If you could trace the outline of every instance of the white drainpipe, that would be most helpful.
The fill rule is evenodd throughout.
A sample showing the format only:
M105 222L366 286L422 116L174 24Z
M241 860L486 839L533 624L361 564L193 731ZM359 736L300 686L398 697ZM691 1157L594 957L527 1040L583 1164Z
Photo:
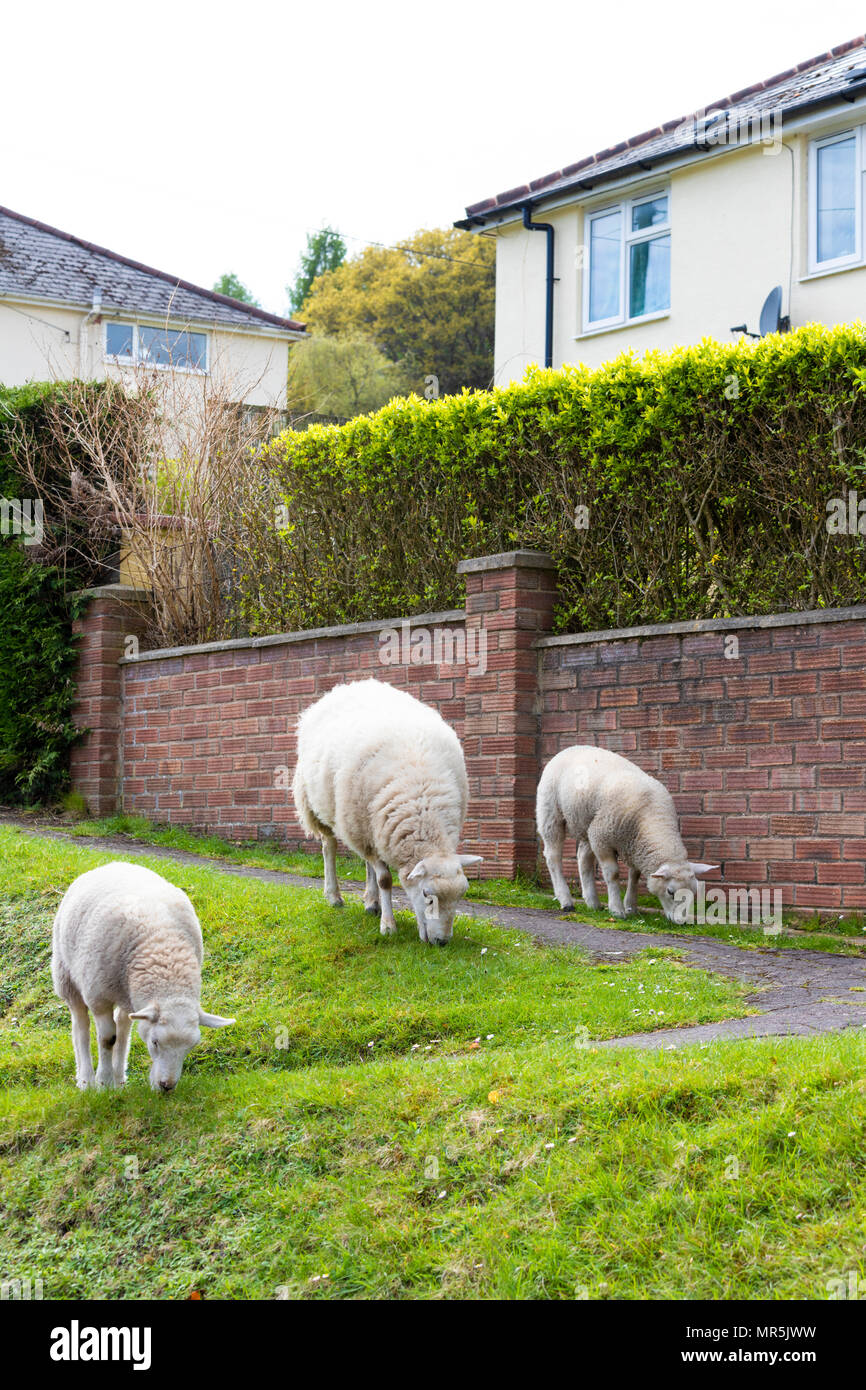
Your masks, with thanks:
M102 311L102 294L100 289L95 288L93 292L92 307L84 316L81 323L79 338L79 377L86 380L89 375L89 324L99 317Z

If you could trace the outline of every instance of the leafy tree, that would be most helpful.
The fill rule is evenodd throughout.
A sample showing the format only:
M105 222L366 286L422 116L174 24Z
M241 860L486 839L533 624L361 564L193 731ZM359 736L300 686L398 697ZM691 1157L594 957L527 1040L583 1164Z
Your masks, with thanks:
M391 361L398 364L418 394L448 394L466 387L484 389L490 385L493 369L495 247L491 239L452 229L420 231L397 245L398 249L369 247L334 270L316 278L299 312L311 331L331 336L358 332L372 340Z
M233 272L223 274L213 286L214 291L255 307L260 308L260 303Z
M296 415L312 413L347 419L378 409L395 396L407 394L408 385L399 368L387 359L377 347L362 336L356 333L335 337L314 336L296 344L290 351L288 378L288 401L291 412Z
M286 286L291 312L298 313L304 303L315 280L322 275L335 270L345 261L346 244L339 232L327 226L307 235L307 249L300 259L298 272L293 286Z

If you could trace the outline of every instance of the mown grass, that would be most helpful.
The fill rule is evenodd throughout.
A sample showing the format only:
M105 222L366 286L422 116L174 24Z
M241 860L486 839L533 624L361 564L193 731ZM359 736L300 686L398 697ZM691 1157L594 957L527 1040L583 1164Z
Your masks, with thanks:
M866 914L859 912L836 914L808 912L802 909L785 910L782 917L785 932L768 936L760 926L720 925L710 922L674 926L663 917L656 899L646 894L639 899L638 912L626 919L615 919L605 909L591 910L582 903L577 887L575 915L581 921L600 927L614 926L637 932L711 936L745 949L787 948L819 950L837 954L866 956ZM86 820L64 826L64 833L81 836L121 835L144 844L153 844L254 867L270 868L313 877L322 877L322 857L299 850L289 850L264 842L237 842L175 826L154 823L143 817L122 815L96 820ZM561 911L553 894L521 875L514 879L471 880L466 899L496 906ZM355 856L337 856L338 874L347 881L364 881L364 863Z
M152 1097L139 1075L123 1092L71 1096L67 1087L14 1088L0 1094L0 1176L3 1216L0 1257L6 1275L44 1279L45 1297L368 1298L822 1299L832 1280L864 1275L863 1144L865 1038L850 1034L835 1038L715 1045L699 1052L641 1054L579 1051L566 1039L472 1056L392 1058L338 1068L320 1065L297 1071L191 1075L170 1100Z
M149 862L190 894L201 917L206 943L203 996L206 1006L238 1016L235 1027L207 1034L171 1098L148 1090L144 1046L135 1038L124 1092L76 1092L65 1008L52 997L48 969L51 915L74 875L114 855L0 830L0 1278L42 1278L46 1297L410 1298L824 1298L828 1281L864 1269L864 1033L632 1053L593 1048L594 1041L626 1032L743 1014L743 992L733 983L681 966L670 952L655 950L620 965L595 965L577 949L544 947L525 936L461 917L448 950L426 948L403 913L397 938L384 939L358 905L330 911L317 891L245 880L206 867Z
M584 1027L592 1039L652 1028L702 1022L751 1012L738 984L683 966L670 951L643 952L623 964L592 964L580 948L543 949L530 936L458 916L453 940L444 951L420 943L411 913L398 913L398 936L382 938L377 921L355 901L339 911L327 907L318 891L227 875L205 866L176 864L144 857L140 860L181 886L192 899L202 923L206 947L203 993L204 1006L239 1018L236 1028L210 1033L190 1063L201 1069L226 1069L236 1063L266 1069L290 1069L323 1061L344 1064L372 1054L403 1053L415 1046L448 1053L542 1040ZM0 1025L0 1080L9 1083L55 1080L58 1058L72 1071L66 1007L52 996L49 972L51 919L66 885L84 869L119 856L29 836L0 827L0 946L3 1023L16 1019L15 1031Z

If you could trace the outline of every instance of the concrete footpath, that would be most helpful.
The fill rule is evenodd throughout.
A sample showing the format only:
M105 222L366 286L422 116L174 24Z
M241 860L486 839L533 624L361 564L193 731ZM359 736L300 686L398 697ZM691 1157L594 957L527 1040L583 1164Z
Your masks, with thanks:
M579 945L597 960L619 961L646 949L677 948L685 964L735 979L753 987L747 1001L762 1011L760 1015L694 1026L627 1035L592 1044L597 1047L670 1048L716 1040L787 1035L813 1035L866 1025L866 960L798 948L746 950L711 937L665 933L642 933L592 926L552 911L503 907L466 901L459 910L465 915L527 932L550 945ZM6 813L0 821L30 835L111 852L132 860L144 856L208 868L225 874L321 890L323 880L282 871L235 864L178 850L131 841L121 836L97 837L71 836L46 827L34 828ZM351 896L362 897L363 884L341 880L341 889ZM405 897L395 889L395 907L408 907Z

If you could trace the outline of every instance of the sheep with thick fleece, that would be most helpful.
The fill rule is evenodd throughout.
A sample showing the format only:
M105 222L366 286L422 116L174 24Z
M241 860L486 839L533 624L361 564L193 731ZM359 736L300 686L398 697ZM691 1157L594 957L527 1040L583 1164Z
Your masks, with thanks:
M658 897L668 920L682 921L688 900L677 893L697 893L697 876L717 866L689 861L681 836L673 800L666 787L624 757L595 746L575 746L561 751L545 766L537 790L536 816L555 895L564 911L575 906L562 867L563 844L567 834L577 839L578 863L582 895L588 908L600 907L595 882L595 865L598 860L608 889L608 909L620 918L636 910L638 879L643 873L650 891ZM619 881L618 860L628 866L628 885L623 903Z
M184 892L144 866L116 861L81 874L68 888L56 913L53 929L52 976L56 993L67 1003L71 1013L78 1088L122 1086L125 1082L132 1020L136 1020L151 1058L150 1082L152 1089L170 1092L178 1082L186 1055L200 1040L200 1027L224 1027L235 1020L205 1013L199 1005L203 948L201 928L191 902ZM95 1017L98 1046L98 1068L94 1075L91 1052L89 1012Z
M456 853L469 798L463 751L455 733L434 709L385 683L368 680L339 685L302 713L298 725L298 754L292 792L303 828L322 840L326 899L333 906L343 905L336 874L336 838L366 861L365 909L381 913L380 931L385 935L397 931L393 913L391 868L395 868L415 913L420 939L444 945L451 936L456 906L469 886L463 868L482 857Z

